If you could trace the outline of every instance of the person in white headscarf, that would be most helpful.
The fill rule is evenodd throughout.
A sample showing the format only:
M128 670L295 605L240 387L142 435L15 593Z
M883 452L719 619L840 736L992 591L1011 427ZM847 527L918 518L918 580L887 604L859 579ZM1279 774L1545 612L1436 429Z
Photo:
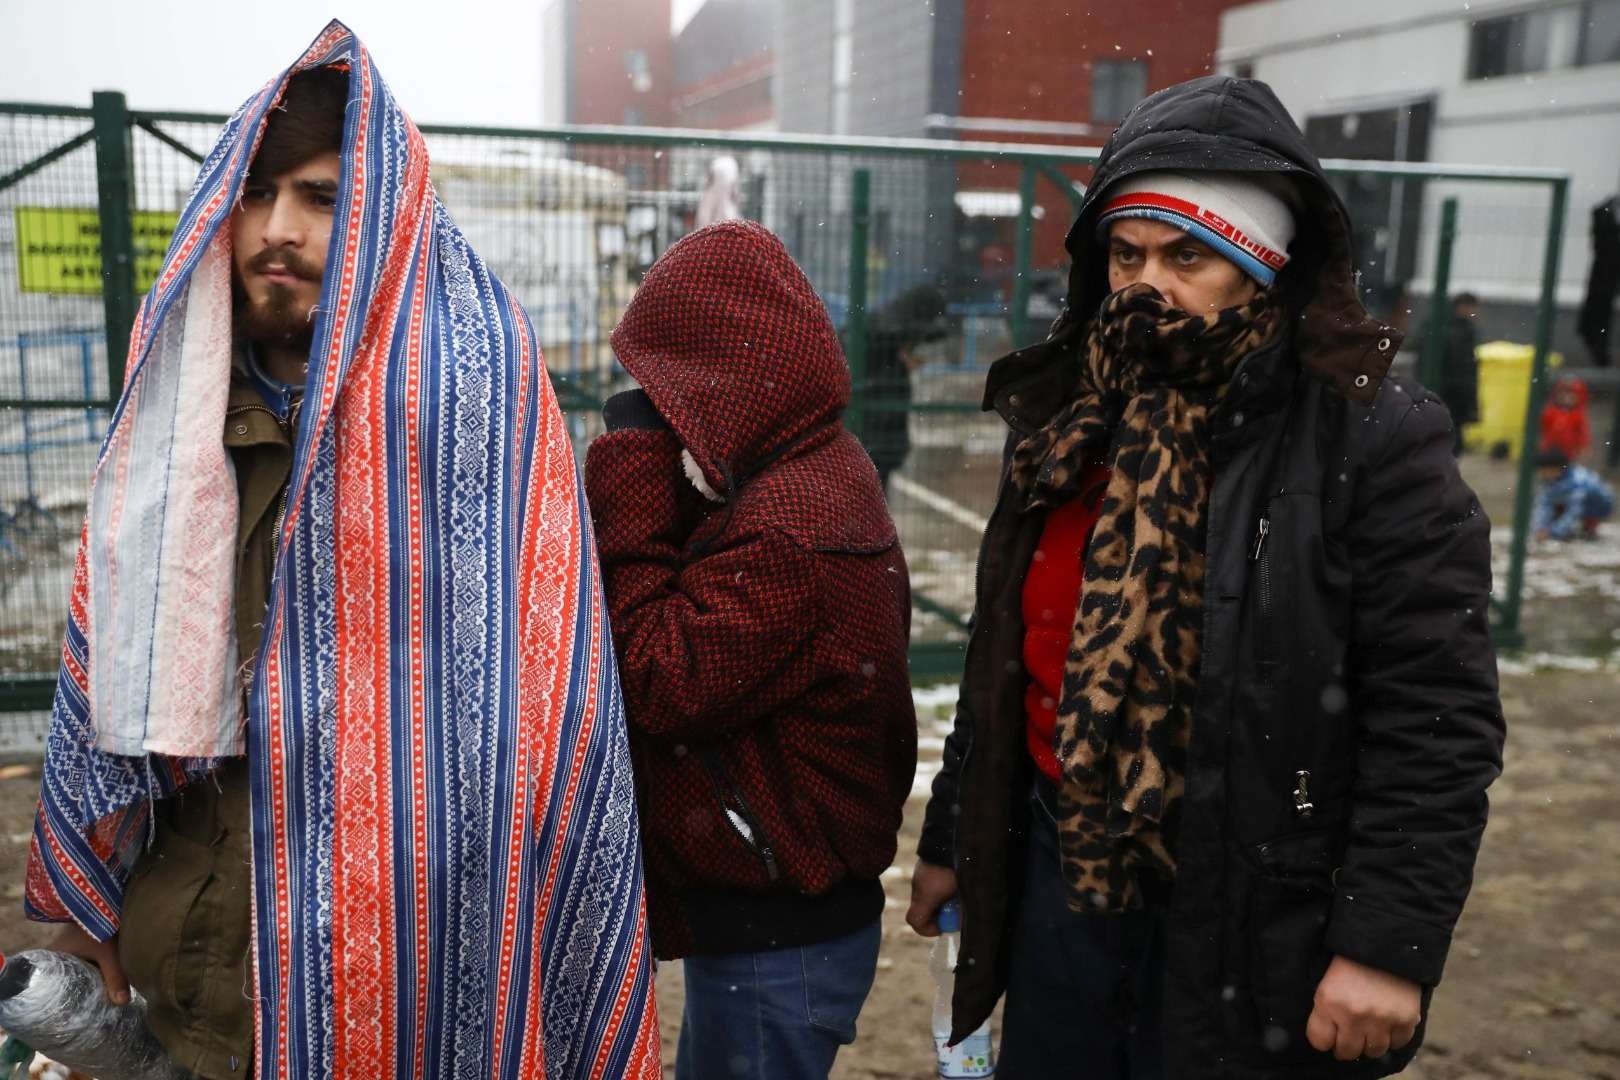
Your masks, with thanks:
M736 159L728 154L714 158L710 163L708 178L698 204L694 228L701 229L718 222L742 217L738 199L738 187L740 168Z

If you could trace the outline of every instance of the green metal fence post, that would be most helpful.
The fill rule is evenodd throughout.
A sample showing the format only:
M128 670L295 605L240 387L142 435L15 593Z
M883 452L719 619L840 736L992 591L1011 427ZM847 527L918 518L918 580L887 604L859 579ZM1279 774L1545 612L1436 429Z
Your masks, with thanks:
M1457 231L1458 198L1452 197L1443 201L1437 253L1424 343L1419 366L1419 381L1432 390L1440 384L1445 359L1446 339L1450 323L1449 302L1451 262Z
M1546 394L1546 373L1556 306L1556 288L1567 207L1569 178L1563 177L1552 181L1552 195L1536 329L1535 349L1519 460L1507 592L1496 636L1499 643L1512 646L1523 642L1520 624L1523 584L1534 490L1538 421Z
M1015 263L1010 318L1011 343L1015 349L1025 345L1027 313L1031 283L1030 277L1033 258L1033 231L1036 184L1036 167L1031 163L1025 162L1021 169L1019 193L1020 205L1015 246Z
M137 306L133 225L133 188L130 116L122 92L94 92L92 107L96 152L103 299L110 395L116 399L122 388L125 364Z
M849 256L847 310L845 334L845 350L854 391L847 413L847 422L850 429L863 437L862 410L867 390L866 367L868 279L868 256L870 225L870 170L854 169L851 179L851 232Z

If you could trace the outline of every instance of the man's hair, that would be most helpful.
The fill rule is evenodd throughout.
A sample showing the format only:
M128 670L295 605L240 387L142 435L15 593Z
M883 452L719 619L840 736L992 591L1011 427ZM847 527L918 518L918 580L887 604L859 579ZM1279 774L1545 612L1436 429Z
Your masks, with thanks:
M1565 469L1569 467L1571 463L1569 457L1562 451L1554 448L1550 448L1540 452L1536 460L1537 468L1552 468Z
M1480 301L1477 295L1471 292L1464 292L1456 294L1453 298L1452 303L1453 308L1465 305L1475 307L1479 306Z
M904 291L875 313L869 328L869 334L873 336L886 335L894 347L908 347L932 342L947 336L951 330L947 320L947 302L944 292L935 284L923 283Z
M265 132L251 170L263 177L277 177L293 171L321 153L341 151L345 111L348 94L348 72L337 68L321 67L298 73L289 79L279 103L270 113Z

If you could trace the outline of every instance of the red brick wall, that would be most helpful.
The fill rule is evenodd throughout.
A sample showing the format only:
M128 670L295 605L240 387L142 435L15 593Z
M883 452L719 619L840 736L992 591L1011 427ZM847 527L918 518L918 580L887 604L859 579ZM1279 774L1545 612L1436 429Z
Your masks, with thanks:
M1089 0L1089 11L1044 0L965 0L960 116L1086 123L1091 121L1091 60L1145 60L1148 93L1212 71L1221 13L1245 0L1150 0L1144 3L1110 3L1105 0ZM1038 184L1038 201L1047 213L1036 229L1035 267L1056 266L1066 259L1061 243L1073 218L1068 201L1044 178ZM963 188L1018 189L1018 169L983 165L962 167L960 183ZM1109 124L1104 129L1093 137L1021 136L990 132L963 134L963 138L1101 146ZM1085 172L1075 172L1075 179L1089 179Z
M774 118L774 104L771 94L771 82L775 60L771 53L765 53L737 62L727 69L695 85L678 87L673 103L674 125L681 127L730 130L766 123Z
M671 0L572 0L571 91L569 122L591 124L624 124L626 108L638 110L645 125L668 126L672 120L673 46L670 32ZM624 55L638 48L647 54L651 79L650 89L642 93L634 89Z

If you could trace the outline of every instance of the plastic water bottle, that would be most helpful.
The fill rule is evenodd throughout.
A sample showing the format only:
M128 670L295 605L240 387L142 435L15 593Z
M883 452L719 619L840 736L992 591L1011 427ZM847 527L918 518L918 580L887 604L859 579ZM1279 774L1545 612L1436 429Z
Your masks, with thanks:
M179 1080L183 1075L145 1024L145 1000L133 992L129 1005L114 1005L106 995L103 980L95 966L79 958L48 950L28 950L4 959L0 972L0 1027L15 1038L52 1059L99 1080Z
M937 917L941 933L932 948L930 970L936 989L932 1023L932 1031L937 1054L938 1076L947 1080L966 1080L994 1076L994 1059L988 1019L954 1048L947 1045L950 1036L954 977L960 949L961 912L958 902L953 899L942 905Z

